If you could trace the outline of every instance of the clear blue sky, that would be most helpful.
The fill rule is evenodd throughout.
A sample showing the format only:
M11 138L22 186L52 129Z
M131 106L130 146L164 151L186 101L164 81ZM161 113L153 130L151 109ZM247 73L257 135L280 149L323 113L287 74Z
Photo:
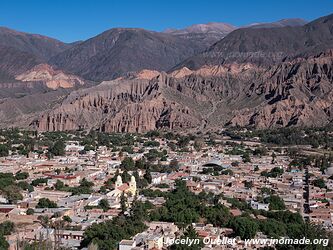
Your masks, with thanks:
M256 22L269 22L285 18L298 17L309 21L321 16L333 13L333 0L233 0L229 1L217 0L139 0L48 0L0 0L0 26L4 26L21 31L46 35L67 42L87 39L113 27L138 27L157 31L161 31L167 28L182 28L196 23L219 22L224 22L239 26Z

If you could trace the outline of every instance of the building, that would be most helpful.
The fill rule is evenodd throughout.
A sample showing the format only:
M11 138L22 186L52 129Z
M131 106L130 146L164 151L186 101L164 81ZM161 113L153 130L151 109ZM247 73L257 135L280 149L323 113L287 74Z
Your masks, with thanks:
M251 201L251 203L250 204L252 209L261 210L269 211L269 204L262 203L255 201Z
M107 194L108 195L106 196L119 198L123 193L128 194L129 194L132 196L134 196L135 195L137 191L137 187L135 177L131 175L131 179L129 183L123 183L122 179L120 175L118 175L115 184L115 189Z

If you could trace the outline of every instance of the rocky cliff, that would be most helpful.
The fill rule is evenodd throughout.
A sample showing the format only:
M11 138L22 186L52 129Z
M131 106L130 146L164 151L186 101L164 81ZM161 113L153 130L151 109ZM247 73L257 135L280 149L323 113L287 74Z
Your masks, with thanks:
M307 58L300 58L287 62L281 64L270 69L261 76L259 81L252 84L247 91L247 96L260 96L266 98L261 104L254 108L247 108L239 110L233 112L234 116L230 121L230 124L241 126L254 126L264 128L270 127L301 126L322 126L332 121L332 110L333 90L332 86L333 76L333 54L331 50L327 52Z
M83 85L84 83L83 79L71 74L67 74L60 70L56 70L51 66L47 64L40 64L23 73L16 76L15 79L20 81L27 82L37 82L45 84L48 88L52 89L65 88L72 88L78 85Z
M333 90L332 86L333 60L332 50L306 58L299 58L268 68L259 67L249 64L233 64L216 67L206 66L197 70L181 69L170 74L162 73L156 75L145 72L151 77L124 77L112 81L104 82L97 86L73 92L58 106L36 119L32 124L41 130L46 131L86 129L96 129L109 132L142 132L155 129L165 128L175 130L196 130L217 129L226 125L233 126L250 126L263 128L272 127L299 126L317 126L329 123L332 118L332 110ZM141 71L137 76L143 76Z

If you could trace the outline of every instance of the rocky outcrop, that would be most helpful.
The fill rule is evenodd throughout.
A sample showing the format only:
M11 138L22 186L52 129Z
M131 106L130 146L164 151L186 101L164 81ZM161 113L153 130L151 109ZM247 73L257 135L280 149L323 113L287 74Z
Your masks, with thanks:
M78 85L83 85L84 81L80 78L74 75L67 74L60 70L56 70L48 64L39 64L30 70L23 73L17 76L16 75L16 80L27 82L37 82L44 83L47 87L51 89L66 88L72 88Z
M264 97L265 99L261 104L254 108L247 108L234 111L234 115L229 124L240 126L253 126L262 128L273 127L300 126L322 126L332 121L332 110L333 90L332 86L333 78L333 51L329 51L306 59L302 58L297 59L290 62L286 62L274 67L261 76L261 80L250 86L247 95L253 97L253 96Z
M78 91L71 93L67 99L58 107L50 112L49 111L33 123L41 130L51 131L60 130L90 129L92 128L110 132L141 132L164 127L175 129L185 127L194 127L200 121L188 108L181 105L168 99L165 89L168 88L166 75L159 75L154 80L140 79L118 79L108 82L104 82L96 87Z
M82 129L96 129L108 132L142 132L157 129L187 130L196 129L202 126L206 128L214 126L220 126L230 118L231 110L229 106L242 107L247 104L241 101L247 97L242 93L243 83L250 79L254 69L244 67L241 74L237 74L233 71L220 71L224 73L216 74L213 68L209 76L207 67L204 76L196 73L179 77L174 77L165 73L161 73L150 80L153 72L143 71L147 77L142 77L142 72L135 77L131 75L102 83L97 86L72 92L59 106L50 111L46 112L31 124L43 131L71 130Z
M169 75L162 73L152 79L128 78L120 78L114 81L104 82L98 86L73 92L64 100L60 106L44 114L33 123L41 130L51 131L60 130L93 129L110 132L142 132L150 130L164 128L176 130L215 129L225 125L234 126L251 126L261 128L295 126L318 126L326 124L332 120L333 102L333 89L331 84L333 80L333 57L332 50L317 56L306 58L300 58L280 64L271 68L259 68L249 64L232 65L220 67L210 67L206 66L196 71L180 70L189 74L180 75L179 71Z

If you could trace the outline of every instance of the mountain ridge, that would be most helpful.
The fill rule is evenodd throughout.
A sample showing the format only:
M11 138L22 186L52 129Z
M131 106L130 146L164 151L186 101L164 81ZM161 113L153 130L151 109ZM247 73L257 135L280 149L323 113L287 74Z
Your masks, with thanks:
M330 123L333 118L333 78L333 15L328 15L301 26L243 28L235 30L222 39L205 49L205 41L200 40L201 31L208 31L197 26L200 36L181 37L175 35L136 29L121 28L108 30L90 39L78 43L50 58L44 67L35 67L45 62L40 57L12 48L14 57L6 58L6 64L0 64L0 76L8 72L17 79L0 84L0 110L1 126L21 126L44 131L73 130L82 129L109 132L143 132L156 129L164 129L194 131L206 131L219 129L225 126L235 126L265 128L297 126L317 126ZM94 79L94 84L80 84L77 79ZM20 67L13 67L16 58L26 58ZM47 86L47 81L52 81L59 78L60 82ZM16 78L20 70L22 77Z

